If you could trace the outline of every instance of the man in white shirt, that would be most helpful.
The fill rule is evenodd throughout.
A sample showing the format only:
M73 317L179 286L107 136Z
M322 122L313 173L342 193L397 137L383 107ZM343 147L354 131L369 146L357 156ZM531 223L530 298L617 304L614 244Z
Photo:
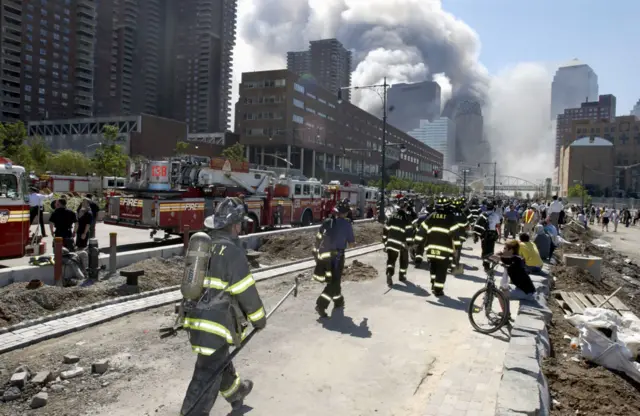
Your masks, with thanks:
M552 199L553 199L552 203L549 206L547 210L548 215L551 222L557 229L558 223L560 213L564 208L563 204L559 201L557 196L555 194Z
M40 226L42 237L47 237L44 221L43 213L44 211L44 201L50 199L54 194L42 194L38 192L36 188L32 187L30 190L31 192L29 196L30 212L30 224L32 225L35 218L37 215Z

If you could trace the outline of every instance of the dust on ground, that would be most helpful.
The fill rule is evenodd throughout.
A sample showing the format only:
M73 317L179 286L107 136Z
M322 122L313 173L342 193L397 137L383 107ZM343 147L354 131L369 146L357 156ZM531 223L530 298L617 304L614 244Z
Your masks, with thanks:
M374 279L378 277L378 272L373 266L363 263L356 259L351 264L346 266L343 272L342 279L345 281L363 281L370 280Z
M265 264L271 264L288 260L296 260L311 257L315 241L316 232L306 232L304 233L295 233L263 237L262 244L258 250L261 254L260 259L260 263ZM353 228L356 243L355 246L360 246L377 243L381 242L383 226L377 222L369 222L365 223L354 224Z
M66 310L116 297L147 291L179 284L183 274L184 262L182 257L174 257L170 259L152 258L127 266L121 270L142 270L146 273L139 278L137 287L126 285L126 278L118 274L111 277L104 275L97 282L86 281L79 286L69 287L43 286L36 289L26 289L27 283L16 283L0 288L0 327L10 326L25 320L33 319L52 314L62 310Z
M570 348L570 340L564 336L572 338L578 336L578 330L564 319L564 313L552 297L549 302L549 306L553 312L552 324L548 327L552 348L552 355L543 362L543 370L548 382L554 404L551 411L552 416L586 415L601 416L624 416L640 414L640 386L623 375L586 361L581 358L579 352ZM596 232L575 226L564 226L563 237L575 245L566 245L558 251L557 264L551 268L551 275L555 277L555 289L607 296L623 285L623 288L616 296L632 310L636 315L640 316L640 299L636 296L640 283L636 280L640 275L640 267L632 261L614 250L591 245L591 241L599 237ZM601 281L594 279L589 272L562 264L562 254L579 253L603 257Z

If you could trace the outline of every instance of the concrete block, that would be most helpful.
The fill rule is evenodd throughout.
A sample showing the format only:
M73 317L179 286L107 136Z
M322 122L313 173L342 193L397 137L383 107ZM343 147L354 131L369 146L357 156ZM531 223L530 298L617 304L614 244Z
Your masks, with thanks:
M548 357L551 351L550 342L547 330L536 333L529 332L514 328L511 332L512 342L516 339L520 339L527 338L531 340L537 347L538 351L538 355L542 357Z
M546 305L547 304L543 305L535 301L521 301L519 308L519 314L528 315L533 315L542 314L546 323L549 324L551 321L553 313Z
M544 320L538 319L532 316L528 315L518 315L515 320L513 327L515 329L520 329L529 332L535 333L540 332L547 329Z
M537 283L544 284L548 285L551 279L550 276L530 275L530 277L533 283Z
M92 373L103 374L108 370L109 365L109 361L107 360L100 360L92 364Z
M47 371L37 372L36 375L31 379L31 383L41 385L41 384L45 384L51 380L52 376L51 372Z
M549 295L549 287L548 285L543 283L533 282L533 285L535 289L537 294L539 294L543 295L546 297L550 296Z
M60 375L61 379L65 380L77 377L83 374L85 370L81 367L76 367L76 368L66 371L61 372Z
M47 404L48 400L48 393L44 392L41 392L33 396L30 405L31 409L35 409L43 407Z
M528 337L523 337L517 338L512 336L507 349L505 355L511 355L519 357L526 357L534 359L540 362L542 357L538 342L534 336L529 335Z
M63 363L68 364L74 364L80 361L80 357L73 355L68 354L63 356Z
M19 388L14 386L6 389L1 399L5 402L13 401L19 399L21 396L21 392Z
M15 373L11 376L10 383L11 386L15 386L19 388L23 388L26 384L28 380L29 374L26 372L17 372L19 373Z
M544 405L540 396L540 386L537 379L521 372L506 370L503 375L498 392L497 406L497 410L496 414L506 415L510 412L514 412L519 415L536 416L548 415L545 411Z
M542 374L540 365L540 361L529 356L516 354L514 350L506 353L503 365L506 372L507 371L517 371L535 378L541 382Z

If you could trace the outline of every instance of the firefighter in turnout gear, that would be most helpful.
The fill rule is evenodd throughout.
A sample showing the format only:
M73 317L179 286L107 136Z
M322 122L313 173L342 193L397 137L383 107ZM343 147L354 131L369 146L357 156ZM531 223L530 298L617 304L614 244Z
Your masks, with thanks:
M463 272L463 268L460 262L462 246L466 240L466 231L468 223L467 216L463 213L465 200L462 198L457 198L452 201L451 210L455 219L457 227L455 231L455 252L453 258L453 274L460 274Z
M430 213L427 209L426 204L422 209L418 215L417 219L413 220L413 231L414 235L413 248L415 255L414 263L416 268L420 267L423 261L424 245L424 238L420 231L422 225Z
M469 205L469 223L473 228L477 220L482 212L482 210L479 204L478 199L474 197L471 201ZM477 243L479 238L475 231L473 235L474 243Z
M458 227L456 220L449 208L450 204L449 198L445 197L441 197L436 200L435 212L431 213L422 224L418 234L424 241L426 246L426 256L429 260L430 264L431 282L431 287L434 294L439 297L444 295L444 287L448 268L455 251L455 246L456 234Z
M189 281L185 278L182 285L184 314L183 326L188 332L192 350L198 354L193 375L185 396L180 415L184 416L209 415L219 393L229 402L234 410L242 409L244 398L252 391L253 383L249 380L241 380L232 363L221 369L222 365L228 357L230 345L239 346L246 332L249 322L257 329L266 327L266 314L247 260L245 251L237 237L246 218L243 203L237 198L226 198L217 206L213 215L205 219L204 224L211 238L204 233L197 233L191 240L187 257L199 261L203 266L198 272L201 279L195 278ZM197 251L197 243L193 238L200 235L208 239L207 252ZM190 285L191 300L187 299L185 285ZM187 262L187 273L190 266ZM194 285L192 281L200 282Z
M492 203L488 203L485 210L478 219L474 227L474 232L481 241L481 257L484 258L494 253L495 248L495 244L499 237L496 228L500 222L500 216L494 212L494 206ZM483 261L483 266L486 270L490 267L490 263L487 261Z
M316 258L316 265L313 276L314 280L327 284L316 302L316 312L323 318L328 316L326 310L332 301L335 309L344 307L344 300L341 290L341 281L345 260L344 252L349 245L355 242L352 224L346 217L350 210L349 202L346 198L337 204L331 217L325 219L316 235L316 246L313 253Z
M407 281L406 276L409 262L408 245L413 241L413 225L405 210L406 208L406 202L401 199L391 214L387 216L387 220L383 230L383 237L384 249L387 254L387 266L386 270L387 282L388 287L391 288L393 284L393 276L395 272L395 263L399 257L399 280L402 282Z

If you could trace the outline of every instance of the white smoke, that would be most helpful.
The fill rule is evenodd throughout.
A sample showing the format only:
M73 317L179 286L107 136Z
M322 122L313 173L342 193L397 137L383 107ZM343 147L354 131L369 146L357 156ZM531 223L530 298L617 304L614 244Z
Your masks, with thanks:
M443 106L449 97L459 95L474 97L484 106L486 132L496 159L501 166L500 173L518 176L529 175L541 178L551 176L553 152L553 134L548 123L550 88L549 74L536 64L517 65L491 78L479 60L480 42L476 32L465 23L442 9L441 0L238 0L238 39L234 55L234 84L240 83L242 72L285 68L286 64L286 51L307 50L309 40L336 37L354 54L354 70L352 76L352 85L381 84L386 76L389 83L422 81L433 78L442 88L442 100ZM352 92L352 101L367 111L379 113L381 106L380 97L373 91L362 89ZM531 169L516 160L528 149L532 159ZM233 88L233 105L237 100L237 88ZM546 119L538 116L546 113ZM530 143L535 136L535 144Z

